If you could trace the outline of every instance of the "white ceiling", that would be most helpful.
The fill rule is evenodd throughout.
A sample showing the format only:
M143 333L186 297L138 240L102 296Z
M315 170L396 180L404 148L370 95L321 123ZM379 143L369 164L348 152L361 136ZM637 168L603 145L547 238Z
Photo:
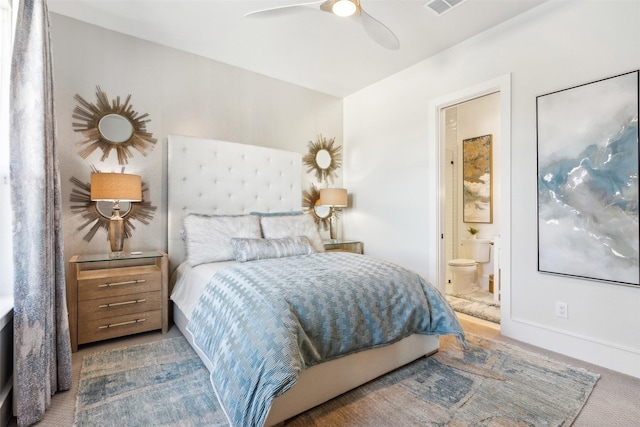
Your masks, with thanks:
M245 13L260 9L309 1L283 0L47 0L50 11L123 33L189 52L335 96L344 97L530 9L540 4L544 0L466 0L440 16L425 6L430 0L360 0L363 9L394 32L400 42L400 50L388 50L378 45L366 35L359 22L320 11L318 5L296 8L297 13L267 18L244 18Z

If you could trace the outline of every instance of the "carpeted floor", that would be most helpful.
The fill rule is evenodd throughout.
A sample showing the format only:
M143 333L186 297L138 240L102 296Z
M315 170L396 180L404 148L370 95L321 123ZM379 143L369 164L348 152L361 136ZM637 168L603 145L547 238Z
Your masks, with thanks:
M287 422L288 426L435 426L467 426L476 425L515 426L570 425L590 395L598 376L516 347L468 334L470 349L464 350L454 338L442 338L440 351L432 357L423 358L309 411ZM144 425L227 425L211 391L204 368L183 338L176 338L87 355L83 362L77 401L77 425L123 426Z

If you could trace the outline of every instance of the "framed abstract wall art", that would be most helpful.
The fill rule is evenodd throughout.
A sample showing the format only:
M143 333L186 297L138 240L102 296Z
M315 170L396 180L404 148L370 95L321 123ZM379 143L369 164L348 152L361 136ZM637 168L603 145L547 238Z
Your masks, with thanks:
M492 135L486 135L463 140L463 221L466 223L492 223Z
M638 190L638 155L639 71L635 71L543 95L537 97L538 247L538 271L628 285L640 286L639 242L640 236L638 212L639 195Z

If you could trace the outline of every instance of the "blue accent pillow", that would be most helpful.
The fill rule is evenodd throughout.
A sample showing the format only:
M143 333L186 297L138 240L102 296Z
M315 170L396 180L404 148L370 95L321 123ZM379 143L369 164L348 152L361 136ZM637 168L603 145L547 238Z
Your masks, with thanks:
M278 258L311 254L316 253L306 236L291 237L275 239L237 238L231 238L231 244L235 252L236 261L241 262L264 259Z

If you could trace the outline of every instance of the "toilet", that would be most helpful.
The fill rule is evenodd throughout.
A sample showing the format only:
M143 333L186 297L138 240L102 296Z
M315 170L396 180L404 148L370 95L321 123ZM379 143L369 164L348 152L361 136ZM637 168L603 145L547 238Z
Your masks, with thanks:
M465 258L453 259L447 262L449 270L452 274L451 293L462 295L472 293L479 289L477 282L477 263L485 263L490 261L491 243L491 239L461 239L461 255Z

